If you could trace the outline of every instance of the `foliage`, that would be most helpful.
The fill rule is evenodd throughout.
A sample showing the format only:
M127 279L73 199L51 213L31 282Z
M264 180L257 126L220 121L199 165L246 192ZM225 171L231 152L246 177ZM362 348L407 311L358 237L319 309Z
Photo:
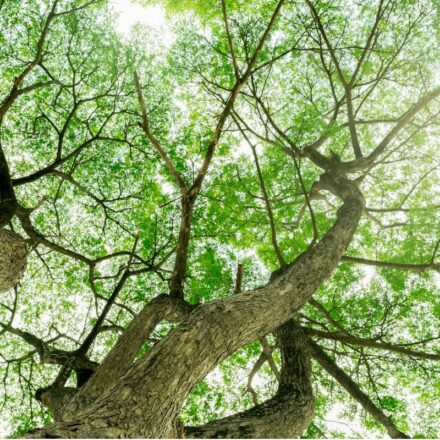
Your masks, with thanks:
M181 207L179 186L144 131L133 75L138 70L151 129L185 182L191 186L203 161L218 118L236 80L219 1L161 1L169 15L159 31L139 24L125 40L113 28L115 16L106 2L60 1L60 15L51 22L41 58L20 86L40 85L19 96L2 120L0 136L19 204L29 212L35 235L31 235L17 215L8 226L29 240L28 269L20 285L0 297L0 375L3 384L1 434L17 436L49 420L48 411L33 398L36 390L54 382L60 366L41 363L36 349L10 327L33 334L54 348L74 352L92 330L124 270L139 271L127 280L87 355L99 363L142 306L169 289L179 231ZM261 287L281 264L274 249L273 233L285 262L292 261L311 244L315 226L320 237L332 226L340 201L326 193L317 197L312 188L322 171L304 155L285 154L304 150L324 134L326 138L319 150L347 162L355 159L341 77L349 82L359 64L352 91L358 139L365 157L370 154L407 109L438 85L439 23L435 3L427 0L346 2L341 0L314 2L339 61L337 68L306 2L288 2L262 50L254 72L235 103L193 211L184 297L191 305L233 296L237 264L244 264L243 290ZM439 99L422 108L396 136L387 150L367 169L356 172L368 205L347 255L368 261L342 261L333 275L314 296L322 308L308 304L295 315L305 328L349 336L428 353L439 353L439 205ZM312 334L317 342L399 428L417 437L438 437L440 383L439 358L430 360ZM181 411L181 421L190 424L204 423L253 406L252 391L246 379L262 351L259 340L235 352L194 389ZM36 55L39 39L53 1L0 1L0 100L7 98L15 79ZM318 363L313 364L316 418L303 437L383 435L383 430ZM226 2L237 63L243 72L275 7L274 1L233 1ZM277 381L267 361L254 378L253 387L259 402L275 394ZM156 328L139 356L167 334L172 326L164 323ZM369 50L363 53L380 5L384 10ZM357 420L353 432L332 420ZM282 364L273 339L269 338L276 367ZM270 202L275 227L271 229L266 202ZM267 197L258 178L257 158Z

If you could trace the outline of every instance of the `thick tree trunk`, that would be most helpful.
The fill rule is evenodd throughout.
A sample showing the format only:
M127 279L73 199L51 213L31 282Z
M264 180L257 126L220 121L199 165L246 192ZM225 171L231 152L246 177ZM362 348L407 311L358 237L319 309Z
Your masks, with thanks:
M62 419L77 412L79 408L89 405L112 386L118 378L122 376L128 369L143 345L148 336L154 329L160 321L164 319L170 322L180 322L190 313L194 306L191 306L179 298L173 298L167 295L160 295L154 299L138 314L91 378L77 394L67 407L64 413L58 412Z
M1 144L0 145L0 228L6 226L11 220L15 213L17 206L17 202L14 190L11 182L10 175L9 167L4 154Z
M363 211L365 203L363 196L355 184L344 177L325 174L320 178L320 186L331 191L343 200L343 205L338 209L336 222L320 241L301 255L277 278L266 286L256 290L242 293L222 300L212 301L196 308L182 324L174 330L137 363L132 366L114 385L91 405L71 416L64 422L47 426L42 434L69 437L168 437L177 436L176 421L179 409L194 386L225 358L240 347L268 333L285 322L308 301L323 281L330 276L350 243Z
M91 379L80 393L86 401L92 402L111 386L128 369L145 342L147 338L161 320L165 320L169 322L181 322L190 312L193 308L182 300L165 295L161 295L157 297L140 312L133 321L106 358Z

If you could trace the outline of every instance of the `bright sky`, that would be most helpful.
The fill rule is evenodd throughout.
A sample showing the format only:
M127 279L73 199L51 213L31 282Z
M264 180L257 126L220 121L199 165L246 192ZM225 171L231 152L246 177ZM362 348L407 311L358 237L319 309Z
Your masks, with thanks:
M126 36L130 33L131 27L137 23L142 23L154 28L158 29L165 23L165 13L162 7L155 5L147 7L132 3L130 0L111 0L110 4L118 14L119 16L115 25L117 31Z

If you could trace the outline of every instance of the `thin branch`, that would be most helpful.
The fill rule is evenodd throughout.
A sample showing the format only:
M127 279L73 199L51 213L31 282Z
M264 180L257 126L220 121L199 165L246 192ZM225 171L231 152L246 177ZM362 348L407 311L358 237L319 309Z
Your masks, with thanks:
M96 337L99 333L99 330L118 295L121 291L130 275L130 269L139 239L139 234L137 234L134 241L133 248L128 260L127 266L119 281L114 288L112 293L106 303L101 313L95 323L92 329L81 345L78 349L77 352L81 354L86 354Z
M389 351L414 358L417 358L436 361L440 360L440 354L430 353L408 349L403 346L384 342L380 342L376 340L357 337L346 333L321 331L313 328L307 328L303 327L303 331L308 335L354 345Z
M331 376L337 380L340 384L354 399L358 401L365 410L379 423L384 427L392 438L409 438L406 434L397 429L392 420L391 417L386 416L380 408L376 406L366 393L364 393L356 383L336 364L334 360L329 357L319 345L309 339L308 343L312 356Z
M273 214L271 203L269 198L264 180L258 157L256 150L256 146L252 143L240 125L237 124L243 136L247 142L250 147L252 151L257 172L258 180L265 204L270 226L272 244L279 263L281 268L288 266L281 251L279 247L277 237L275 220Z
M344 255L341 259L342 262L346 262L362 264L370 266L387 268L392 269L404 270L415 271L422 271L431 270L440 271L440 263L433 263L435 262L416 264L418 263L400 263L396 262L384 261L371 260L363 258L348 256Z
M231 35L229 27L228 18L226 7L226 2L225 0L221 0L222 10L224 23L228 42L230 54L231 54L234 71L235 76L238 81L240 78L240 71L238 67L237 60Z
M147 107L143 95L137 71L134 69L134 80L138 98L140 107L142 114L142 128L145 133L147 137L155 148L159 153L162 159L165 163L167 167L181 191L183 193L187 192L187 188L181 175L176 169L170 158L157 139L150 131L148 114L147 111Z

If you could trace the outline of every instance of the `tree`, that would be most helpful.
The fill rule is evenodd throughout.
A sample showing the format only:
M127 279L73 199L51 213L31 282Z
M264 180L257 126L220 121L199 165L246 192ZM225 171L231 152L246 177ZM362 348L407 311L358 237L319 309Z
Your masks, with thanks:
M325 420L335 407L345 416L357 414L365 432L386 433L393 438L436 436L439 392L438 279L438 141L440 87L438 83L439 7L429 0L337 2L239 1L163 3L168 9L168 37L141 25L127 42L113 30L110 6L98 0L28 1L1 1L0 208L0 285L3 290L0 310L3 405L17 436L46 437L316 437L344 435ZM205 378L215 369L222 379L219 387ZM240 368L249 378L240 383Z

